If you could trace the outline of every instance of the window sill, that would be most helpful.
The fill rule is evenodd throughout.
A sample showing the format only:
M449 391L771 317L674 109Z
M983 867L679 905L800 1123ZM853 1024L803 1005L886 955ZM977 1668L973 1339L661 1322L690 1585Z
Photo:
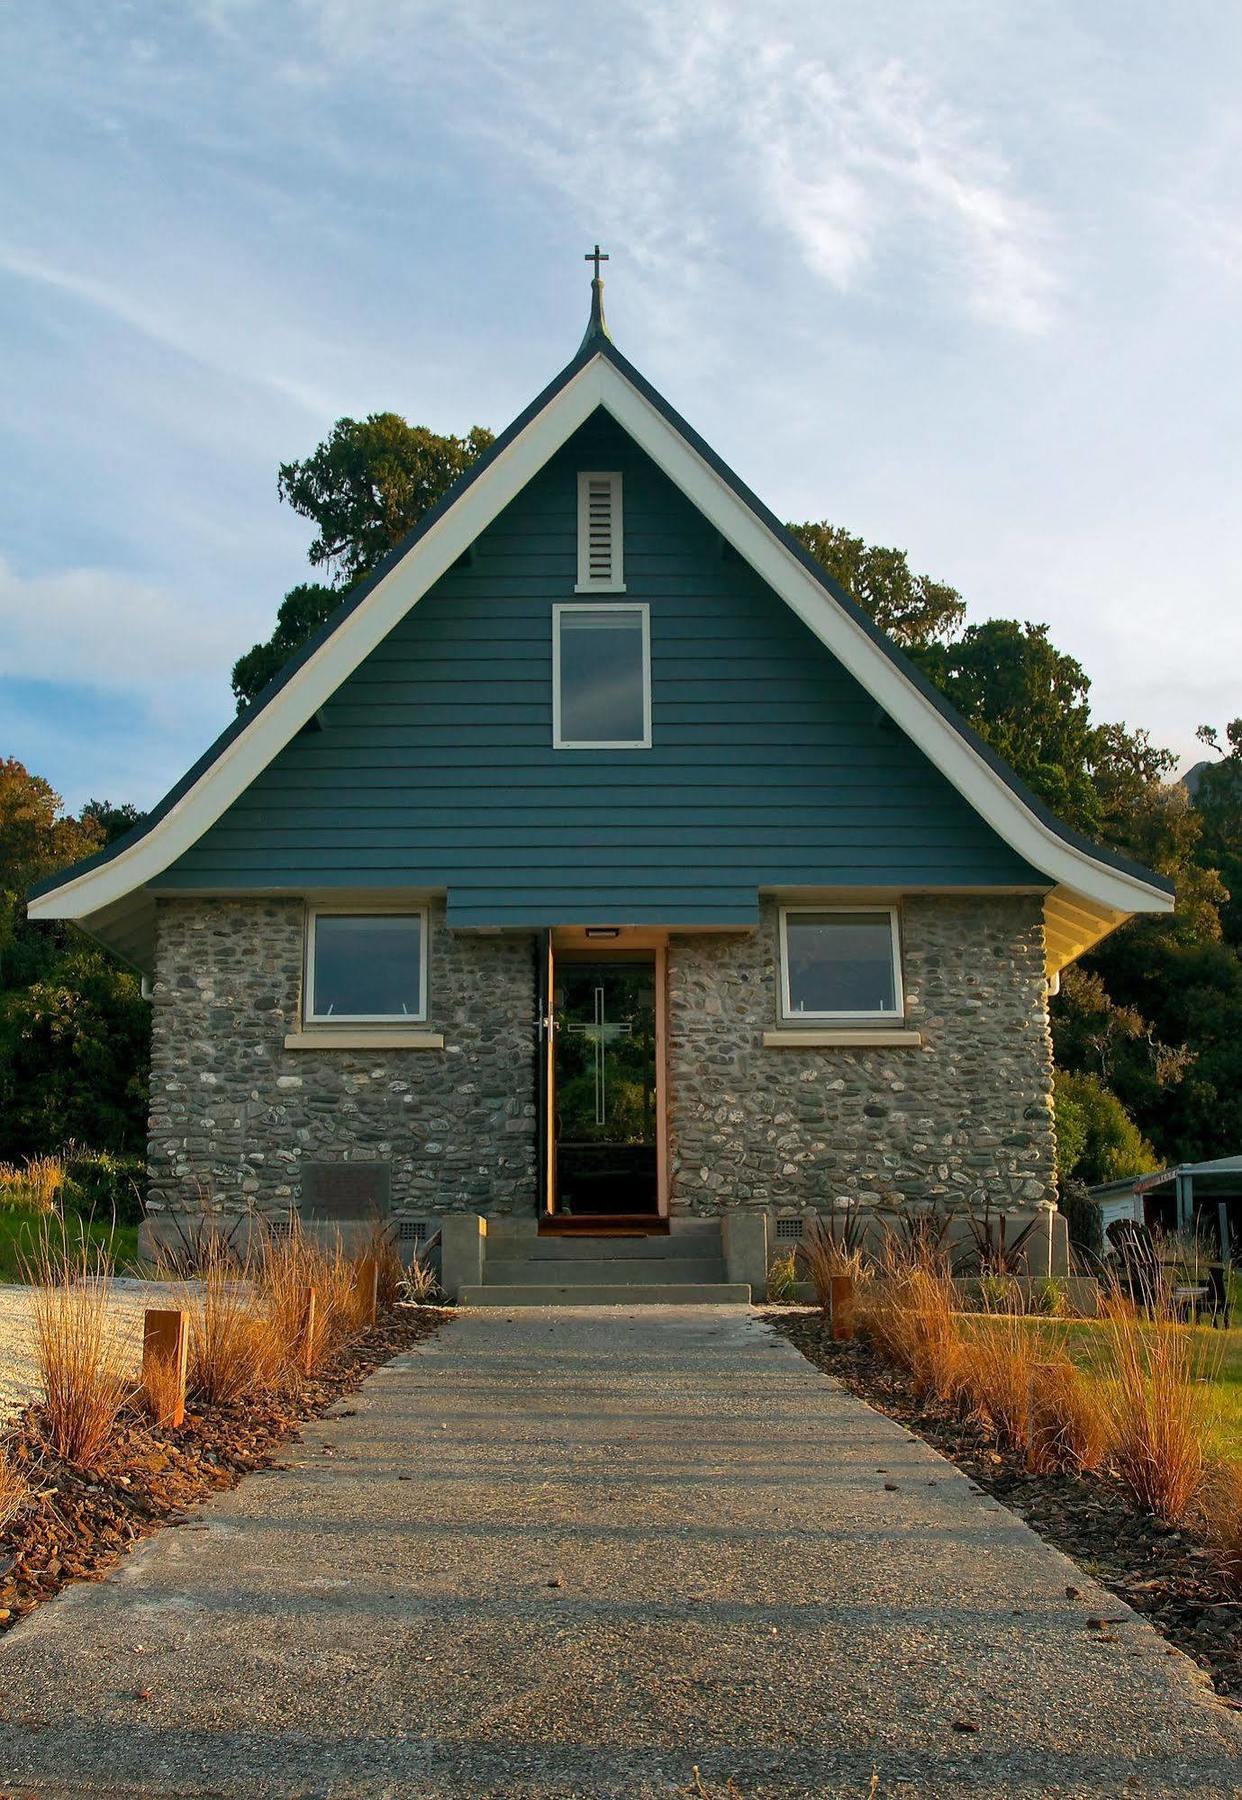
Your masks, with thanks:
M307 1028L287 1034L284 1040L285 1050L369 1049L443 1050L444 1034L427 1029L368 1029L360 1027L324 1027Z
M830 1028L801 1027L766 1031L763 1035L763 1046L771 1048L860 1048L875 1047L898 1048L919 1048L923 1044L920 1031L902 1027L874 1027L862 1026Z

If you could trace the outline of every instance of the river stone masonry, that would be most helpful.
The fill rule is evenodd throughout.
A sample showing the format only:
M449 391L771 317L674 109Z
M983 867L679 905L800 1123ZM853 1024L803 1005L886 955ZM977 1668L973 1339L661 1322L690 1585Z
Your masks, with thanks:
M1056 1151L1051 1107L1052 1069L1040 897L912 896L901 907L906 1023L922 1036L921 1048L796 1049L765 1047L762 1033L780 1027L777 907L765 902L758 934L673 939L669 956L669 1074L674 1212L714 1213L736 1205L822 1212L848 1203L885 1208L930 1204L949 1211L1003 1210L1026 1214L1055 1200Z
M443 904L430 909L428 1030L444 1033L445 1049L284 1049L285 1034L300 1029L305 910L300 900L187 899L158 902L153 1024L149 1166L151 1211L249 1210L284 1218L299 1202L304 1162L386 1162L390 1165L392 1211L421 1216L447 1211L503 1212L531 1209L535 1185L535 1103L531 1024L535 1011L533 938L526 936L493 937L458 935L444 928Z

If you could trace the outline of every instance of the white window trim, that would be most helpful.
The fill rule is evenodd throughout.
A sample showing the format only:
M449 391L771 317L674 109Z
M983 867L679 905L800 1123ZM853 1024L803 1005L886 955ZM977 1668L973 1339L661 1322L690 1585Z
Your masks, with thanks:
M315 1027L317 1031L367 1024L386 1027L391 1031L405 1023L411 1025L426 1023L428 1016L429 910L426 906L395 902L388 904L351 904L344 902L309 905L307 909L302 1017L305 1027ZM314 1007L315 932L319 916L342 917L399 916L420 919L420 1010L416 1013L352 1014L335 1013L317 1014Z
M807 902L779 908L780 997L782 1022L856 1021L862 1024L880 1024L903 1020L905 1009L898 908L894 905L842 904L820 905ZM833 914L870 914L887 917L890 925L894 978L895 1009L891 1012L875 1011L793 1011L789 985L788 920L790 915Z
M624 568L623 479L620 471L579 471L577 479L577 531L578 565L575 592L584 594L604 592L625 593ZM606 480L610 483L612 536L610 573L607 579L591 579L590 572L589 530L589 483Z
M553 745L555 749L581 750L616 749L644 749L652 747L652 697L650 641L650 609L648 603L628 601L620 602L596 602L578 601L553 604L552 639ZM561 620L564 613L618 612L638 613L641 624L644 735L638 740L566 740L561 733Z

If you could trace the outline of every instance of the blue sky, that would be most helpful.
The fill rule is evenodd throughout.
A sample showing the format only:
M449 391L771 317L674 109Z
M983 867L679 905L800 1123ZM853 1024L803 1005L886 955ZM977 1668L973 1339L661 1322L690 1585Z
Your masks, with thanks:
M1242 713L1242 349L1242 11L1225 3L972 4L682 4L680 0L296 0L113 0L107 7L61 0L0 15L6 102L0 122L0 435L0 749L48 776L73 806L92 794L150 804L231 717L230 663L268 629L284 589L307 576L308 528L276 500L276 463L311 451L338 416L390 408L442 431L506 423L576 349L589 299L582 254L597 237L609 251L608 312L616 342L780 514L839 522L961 588L973 614L1041 619L1092 674L1097 714L1142 725L1189 758L1196 724Z

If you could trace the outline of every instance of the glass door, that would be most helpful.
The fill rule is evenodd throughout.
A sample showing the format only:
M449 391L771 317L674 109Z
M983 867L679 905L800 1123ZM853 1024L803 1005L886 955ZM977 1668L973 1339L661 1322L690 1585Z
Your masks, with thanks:
M555 959L552 1075L554 1208L561 1216L658 1214L658 1110L655 957L647 952L606 959L575 953L559 953Z

